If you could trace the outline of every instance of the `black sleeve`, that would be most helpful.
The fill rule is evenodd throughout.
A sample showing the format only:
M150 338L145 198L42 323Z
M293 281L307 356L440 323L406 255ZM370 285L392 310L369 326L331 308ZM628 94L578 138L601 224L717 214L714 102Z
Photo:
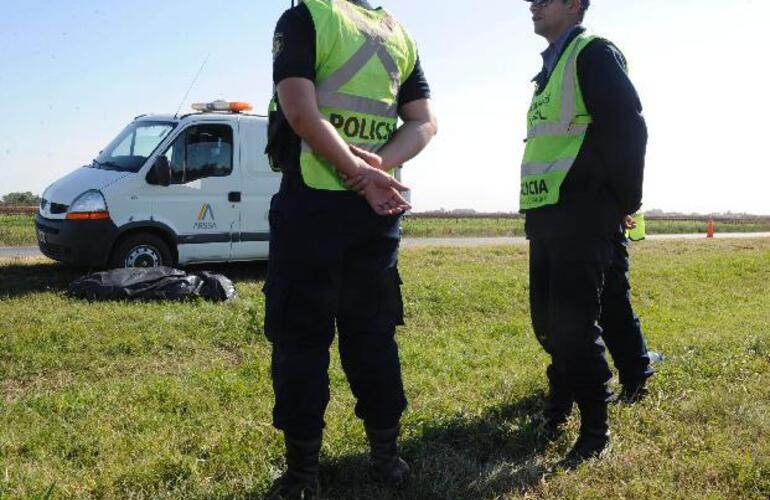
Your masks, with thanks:
M315 81L316 45L315 29L309 9L304 4L300 5L286 11L278 21L275 30L273 44L273 81L276 86L281 80L290 77L301 77Z
M623 214L634 214L641 207L644 165L647 140L647 129L642 113L642 106L638 95L625 70L625 59L618 49L606 40L598 39L590 43L579 55L577 68L584 100L593 120L590 131L593 136L610 190L617 200Z
M430 89L422 68L419 57L418 57L414 68L412 72L401 87L399 92L398 101L398 108L412 101L426 98L430 98Z

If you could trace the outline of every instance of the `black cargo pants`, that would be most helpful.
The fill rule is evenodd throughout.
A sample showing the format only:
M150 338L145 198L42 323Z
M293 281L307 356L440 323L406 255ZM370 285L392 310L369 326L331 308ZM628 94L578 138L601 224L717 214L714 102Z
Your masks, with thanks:
M396 426L407 404L402 383L395 327L403 323L403 309L397 265L397 252L400 238L399 217L377 216L356 193L319 191L303 187L289 189L284 186L273 198L269 215L271 232L268 275L264 291L266 296L265 332L272 345L272 374L275 397L273 425L295 439L314 439L321 435L324 424L323 418L329 399L329 351L336 328L339 334L339 348L342 365L356 400L355 414L371 428L384 429Z
M532 324L538 340L551 357L551 363L547 371L550 385L558 390L569 391L579 403L605 402L611 394L608 384L612 375L605 357L605 345L602 339L602 329L599 323L601 315L601 299L612 258L612 243L610 239L599 238L593 239L555 238L530 240L530 300Z

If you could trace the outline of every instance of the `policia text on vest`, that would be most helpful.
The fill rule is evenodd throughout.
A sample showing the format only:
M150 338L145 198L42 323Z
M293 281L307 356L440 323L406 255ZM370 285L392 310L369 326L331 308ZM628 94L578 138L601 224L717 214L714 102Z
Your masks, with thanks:
M353 116L346 117L340 114L335 113L331 113L329 117L330 123L342 134L347 138L352 139L358 139L365 141L387 142L395 132L396 126L392 121L380 121L369 118L360 118Z

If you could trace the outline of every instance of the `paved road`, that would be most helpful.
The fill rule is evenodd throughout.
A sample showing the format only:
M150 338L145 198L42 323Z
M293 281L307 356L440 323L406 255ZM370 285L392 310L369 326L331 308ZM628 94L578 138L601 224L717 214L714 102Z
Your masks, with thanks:
M509 245L524 244L528 241L523 237L472 237L468 238L405 238L401 246L408 247L445 246L488 246ZM700 233L698 234L674 234L652 235L647 236L647 240L666 240L689 239L705 239L705 234ZM755 233L719 233L715 235L715 239L748 238L770 237L770 232L759 232Z
M0 258L21 257L27 257L42 256L42 255L37 247L0 247Z
M443 246L465 247L474 246L500 246L525 244L527 240L523 237L469 237L465 238L405 238L402 242L402 247L420 247ZM0 258L21 257L36 257L42 255L37 247L0 247ZM650 240L702 239L706 239L704 234L665 234L663 235L650 235L646 238ZM714 237L718 239L751 238L770 237L770 232L760 232L758 233L719 233Z

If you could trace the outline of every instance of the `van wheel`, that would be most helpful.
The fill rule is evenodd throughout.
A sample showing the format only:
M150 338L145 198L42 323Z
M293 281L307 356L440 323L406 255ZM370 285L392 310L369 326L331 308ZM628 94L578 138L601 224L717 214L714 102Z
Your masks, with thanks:
M157 236L149 233L138 233L129 236L119 242L114 251L110 263L112 268L121 268L173 266L173 257L170 249L164 240Z

